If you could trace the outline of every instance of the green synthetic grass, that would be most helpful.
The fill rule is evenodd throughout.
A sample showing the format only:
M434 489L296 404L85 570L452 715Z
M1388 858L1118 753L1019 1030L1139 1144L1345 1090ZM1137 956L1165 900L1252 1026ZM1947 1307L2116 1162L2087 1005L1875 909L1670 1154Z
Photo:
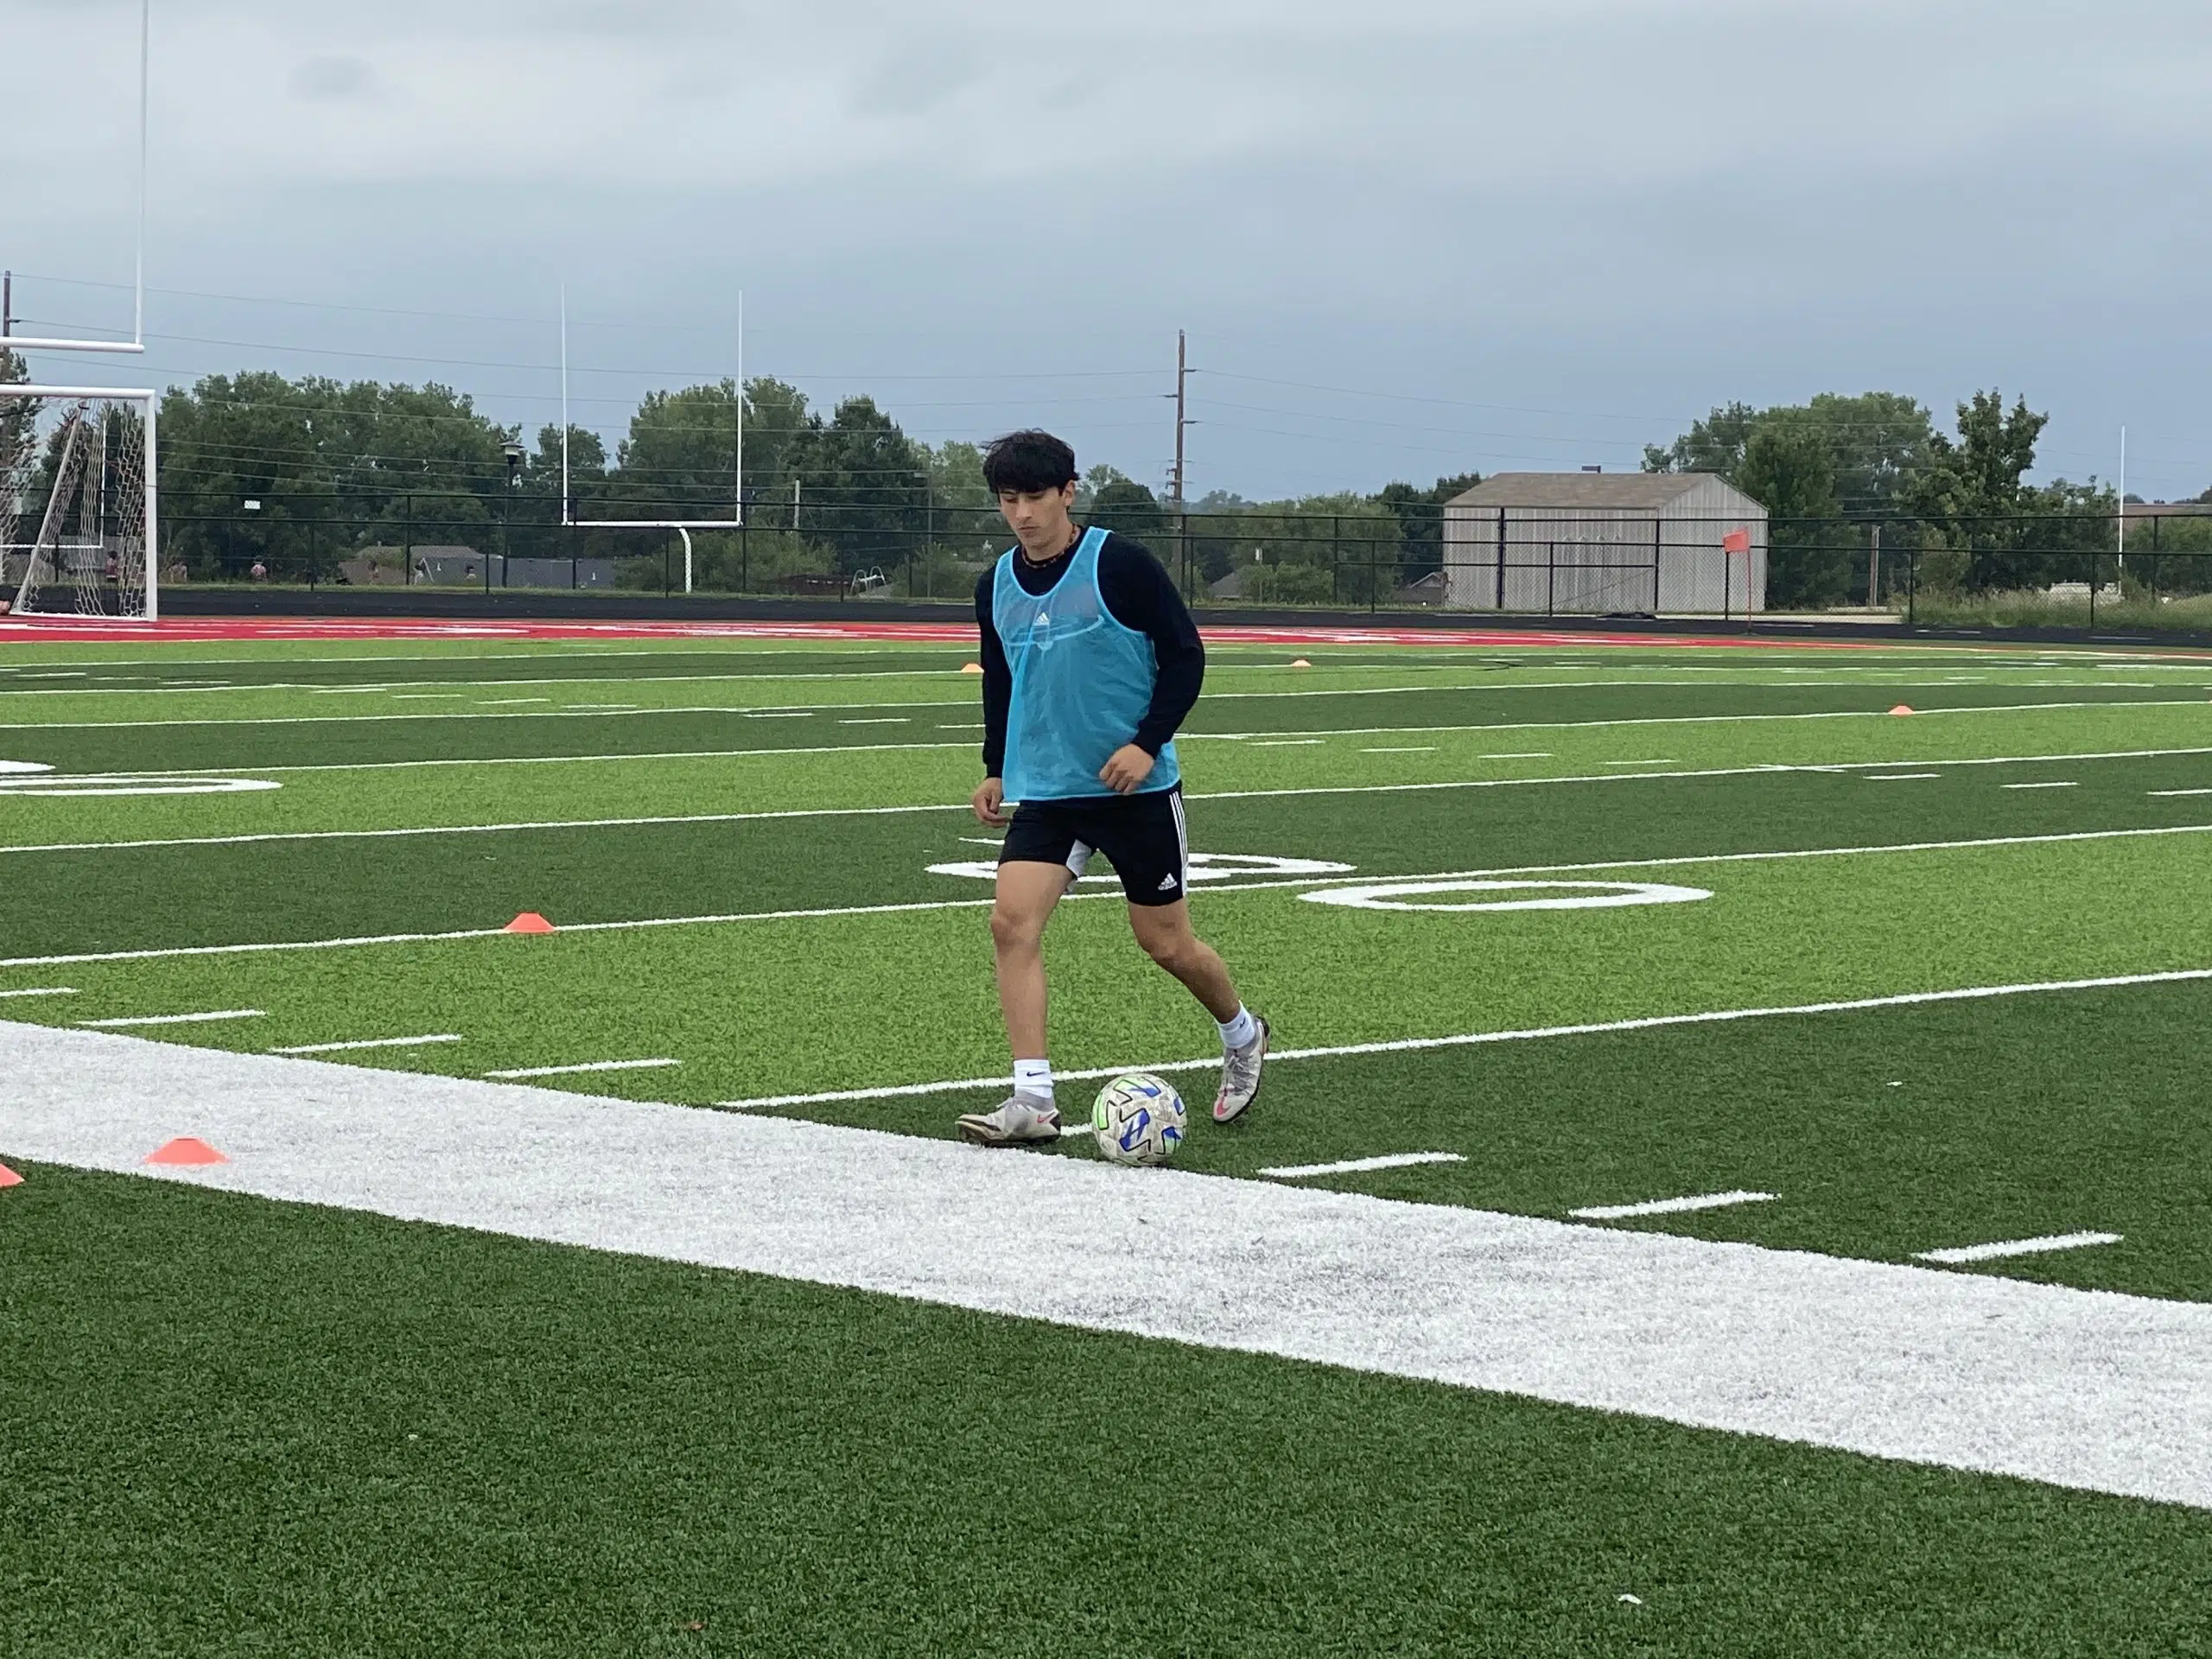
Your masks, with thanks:
M39 1167L0 1200L9 1343L0 1349L0 1578L10 1653L554 1654L1200 1653L1739 1656L1747 1653L2176 1656L2203 1652L2211 1521L2200 1513L1377 1377L163 1185Z

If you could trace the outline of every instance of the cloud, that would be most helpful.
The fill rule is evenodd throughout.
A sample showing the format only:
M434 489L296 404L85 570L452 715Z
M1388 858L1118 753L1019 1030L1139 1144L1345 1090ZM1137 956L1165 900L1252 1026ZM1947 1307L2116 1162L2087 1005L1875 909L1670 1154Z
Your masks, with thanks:
M308 59L293 70L287 82L294 96L309 102L338 102L365 98L374 85L374 74L366 60L354 56L320 55Z

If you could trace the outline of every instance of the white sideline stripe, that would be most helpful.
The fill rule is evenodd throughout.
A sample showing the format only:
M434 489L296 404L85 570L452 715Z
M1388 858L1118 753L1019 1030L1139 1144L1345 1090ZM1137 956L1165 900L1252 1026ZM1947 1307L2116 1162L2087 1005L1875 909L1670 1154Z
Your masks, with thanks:
M608 1060L493 1071L483 1074L486 1077L504 1080L575 1074L671 1067L683 1064L679 1059L662 1058Z
M1616 1020L1269 1051L1268 1063L1412 1052L1783 1017L1802 1016L2041 994L2212 980L2212 968L1958 988L1783 1006L1758 1007L1630 1018ZM737 1099L717 1103L735 1109L952 1093L1004 1085L1003 1077L992 1077ZM1080 1080L1107 1077L1133 1070L1157 1073L1211 1069L1221 1064L1218 1055L1202 1058L1128 1064L1079 1071L1055 1071L1057 1078Z
M198 717L124 721L0 722L0 730L56 731L75 729L111 730L181 726L247 726L413 721L576 719L629 719L671 715L754 715L769 710L731 705L675 705L629 711L575 713L563 709L486 714L474 711L289 716ZM1886 710L1832 710L1623 718L1590 721L1490 722L1422 729L1463 730L1538 730L1891 718ZM1217 692L1208 699L1395 695L1419 692L1541 690L1634 685L1668 686L1679 682L1603 680L1496 685L1430 685L1315 690L1298 692ZM2204 702L2195 697L2177 696L2130 700L2069 700L1916 709L1918 718L2091 709L2126 709L2170 706L2202 710ZM801 712L882 706L909 708L973 707L972 699L894 703L810 705ZM87 691L22 692L20 696L95 695ZM1231 737L1253 734L1191 734Z
M2212 833L2212 823L1820 849L1773 850L1429 873L1395 878L1406 881L1482 878L1965 850ZM505 936L509 929L501 927L418 931L300 941L276 941L0 958L1 968L347 948L380 944L456 941ZM562 924L561 933L579 933L944 911L991 906L989 897ZM1345 885L1340 874L1206 884L1198 889L1209 894ZM1116 899L1122 895L1111 890L1070 893L1061 902ZM967 810L961 807L912 810Z
M196 1013L112 1018L78 1022L82 1026L92 1028L118 1028L164 1027L265 1017L265 1011L256 1009L232 1009Z
M0 1024L0 1152L18 1158L919 1300L979 1312L1420 1379L1897 1459L2212 1509L2212 1305L2079 1290L1990 1275L1817 1255L1166 1169L1130 1172L1085 1156L1013 1155L913 1137L469 1080L155 1044L118 1035ZM222 1147L227 1164L165 1173L141 1164L149 1148L187 1133Z
M2085 1231L1916 1253L1914 1259L1944 1264L1960 1264L2120 1243L2121 1235L2094 1231Z
M1734 1191L1623 1205L1579 1208L1567 1212L1575 1219L1609 1220L1697 1211L1750 1203L1776 1201L1777 1194L1760 1192Z
M969 811L969 802L880 806L761 810L721 813L653 815L575 820L537 820L355 830L248 833L241 835L0 845L0 855L143 849L206 845L226 846L327 840L383 839L570 830ZM1192 800L1246 799L1624 783L1799 773L1850 773L1903 764L1897 761L1850 761L1825 763L1774 763L1658 773L1605 773L1346 785L1307 785L1185 794ZM1915 763L1939 766L2005 766L2048 762L2154 758L2212 753L2212 747L2185 748L1977 758ZM149 774L177 777L314 769L304 767L211 769L203 773ZM834 747L822 753L861 753L901 747L972 747L962 745ZM731 754L793 753L797 750L728 751ZM2158 793L2212 793L2205 791Z
M1256 1171L1262 1176L1284 1179L1295 1179L1336 1174L1362 1173L1442 1163L1466 1162L1465 1155L1449 1152L1430 1152L1382 1155L1320 1164L1267 1167Z
M452 1033L434 1034L318 1043L272 1048L270 1052L279 1055L297 1056L453 1043L465 1040L461 1035Z
M16 988L0 990L0 999L37 997L78 995L78 988L72 987L44 987Z

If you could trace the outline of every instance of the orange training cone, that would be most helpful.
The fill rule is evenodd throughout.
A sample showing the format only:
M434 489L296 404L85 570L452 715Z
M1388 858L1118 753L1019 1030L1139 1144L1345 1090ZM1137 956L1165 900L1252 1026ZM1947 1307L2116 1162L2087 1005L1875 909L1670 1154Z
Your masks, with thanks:
M1308 659L1301 658L1294 660L1289 666L1294 669L1308 669L1313 665Z
M503 931L509 933L524 934L543 934L556 931L556 927L539 912L521 912L509 923Z
M204 1166L228 1162L226 1156L201 1140L192 1137L178 1137L167 1142L148 1156L144 1161L149 1164L169 1166Z
M1915 711L1908 705L1901 703L1891 708L1889 713L1893 715L1911 715Z
M981 674L985 671L979 663L970 662L964 664L960 671L963 674Z
M0 1190L22 1184L24 1178L16 1172L3 1164L0 1164Z

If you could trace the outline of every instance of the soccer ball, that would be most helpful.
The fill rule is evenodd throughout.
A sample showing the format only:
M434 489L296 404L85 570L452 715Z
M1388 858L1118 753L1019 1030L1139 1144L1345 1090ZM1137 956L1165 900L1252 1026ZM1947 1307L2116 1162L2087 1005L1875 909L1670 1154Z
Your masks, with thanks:
M1110 1160L1128 1165L1154 1165L1166 1162L1181 1144L1187 1120L1186 1107L1175 1089L1158 1077L1142 1073L1121 1075L1109 1081L1096 1097L1091 1122L1100 1151Z

